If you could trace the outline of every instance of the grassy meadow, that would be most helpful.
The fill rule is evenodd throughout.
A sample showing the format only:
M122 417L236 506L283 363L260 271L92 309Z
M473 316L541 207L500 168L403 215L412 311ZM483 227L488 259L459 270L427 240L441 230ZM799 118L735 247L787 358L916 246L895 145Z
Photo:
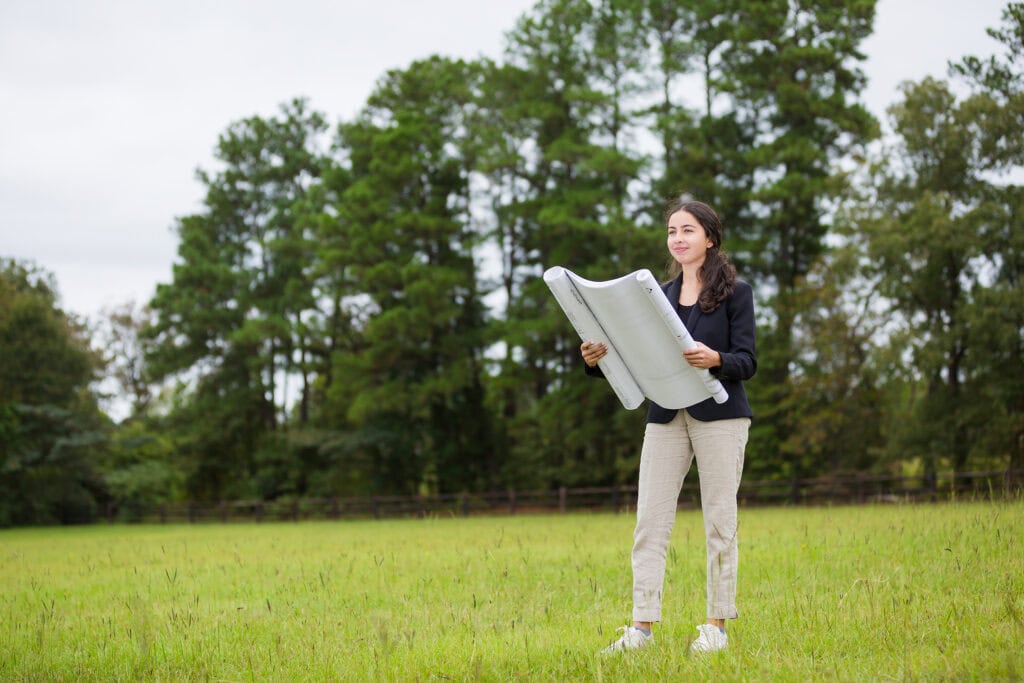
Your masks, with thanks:
M656 630L656 646L640 653L603 657L596 654L629 619L632 515L580 514L488 518L175 526L104 526L0 531L0 680L80 681L101 680L329 681L366 680L753 680L758 681L1021 680L1024 674L1024 501L856 507L741 509L740 619L731 623L728 653L692 658L685 653L704 615L704 550L699 511L679 513L669 555L663 623Z

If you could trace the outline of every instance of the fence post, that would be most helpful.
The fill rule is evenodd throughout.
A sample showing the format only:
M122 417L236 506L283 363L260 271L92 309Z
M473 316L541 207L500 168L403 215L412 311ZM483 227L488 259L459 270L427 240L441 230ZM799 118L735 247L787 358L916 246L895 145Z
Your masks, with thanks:
M225 500L221 500L219 503L221 523L227 523L227 504Z
M795 505L799 503L799 481L795 476L791 482L791 502Z
M619 502L620 498L620 487L616 485L612 487L611 495L612 505L614 513L618 514L620 511L620 506Z
M162 524L166 524L166 503L161 503L159 507L160 523Z
M517 496L516 491L513 487L508 490L508 510L509 514L514 516L516 514L517 502Z
M559 488L559 509L560 513L565 513L567 509L567 488L563 486Z
M380 509L377 495L372 498L372 510L374 519L380 519Z
M340 515L339 506L339 501L337 496L333 496L331 500L331 504L330 513L332 520L338 520Z
M298 522L299 510L299 499L295 498L292 503L292 507L291 514L293 522Z

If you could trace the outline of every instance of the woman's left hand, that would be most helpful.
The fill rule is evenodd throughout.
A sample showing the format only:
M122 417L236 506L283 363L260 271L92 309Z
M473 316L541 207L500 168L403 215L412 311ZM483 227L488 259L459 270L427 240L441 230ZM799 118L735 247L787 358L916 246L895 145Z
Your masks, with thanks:
M722 365L722 361L720 353L710 348L698 341L695 347L683 352L684 359L693 367L704 369L708 369Z

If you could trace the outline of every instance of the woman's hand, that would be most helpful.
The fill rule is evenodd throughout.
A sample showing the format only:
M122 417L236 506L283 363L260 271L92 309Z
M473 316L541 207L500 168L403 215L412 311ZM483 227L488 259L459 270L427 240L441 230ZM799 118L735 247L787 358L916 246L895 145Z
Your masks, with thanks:
M584 362L590 367L594 367L607 353L607 346L603 343L597 343L586 341L581 344L581 352Z
M722 365L721 354L698 341L695 347L683 352L684 359L693 367L704 369L708 369Z

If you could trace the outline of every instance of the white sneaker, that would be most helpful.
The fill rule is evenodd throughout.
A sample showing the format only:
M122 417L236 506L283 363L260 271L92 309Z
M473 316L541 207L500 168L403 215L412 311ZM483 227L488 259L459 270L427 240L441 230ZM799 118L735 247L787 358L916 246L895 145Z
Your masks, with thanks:
M653 635L646 634L634 625L618 628L617 632L623 632L622 636L604 649L599 652L602 654L609 654L623 651L640 649L654 643Z
M711 624L702 624L696 627L700 633L698 637L691 643L689 650L691 654L715 652L727 649L728 641L726 633L721 630L716 626Z

